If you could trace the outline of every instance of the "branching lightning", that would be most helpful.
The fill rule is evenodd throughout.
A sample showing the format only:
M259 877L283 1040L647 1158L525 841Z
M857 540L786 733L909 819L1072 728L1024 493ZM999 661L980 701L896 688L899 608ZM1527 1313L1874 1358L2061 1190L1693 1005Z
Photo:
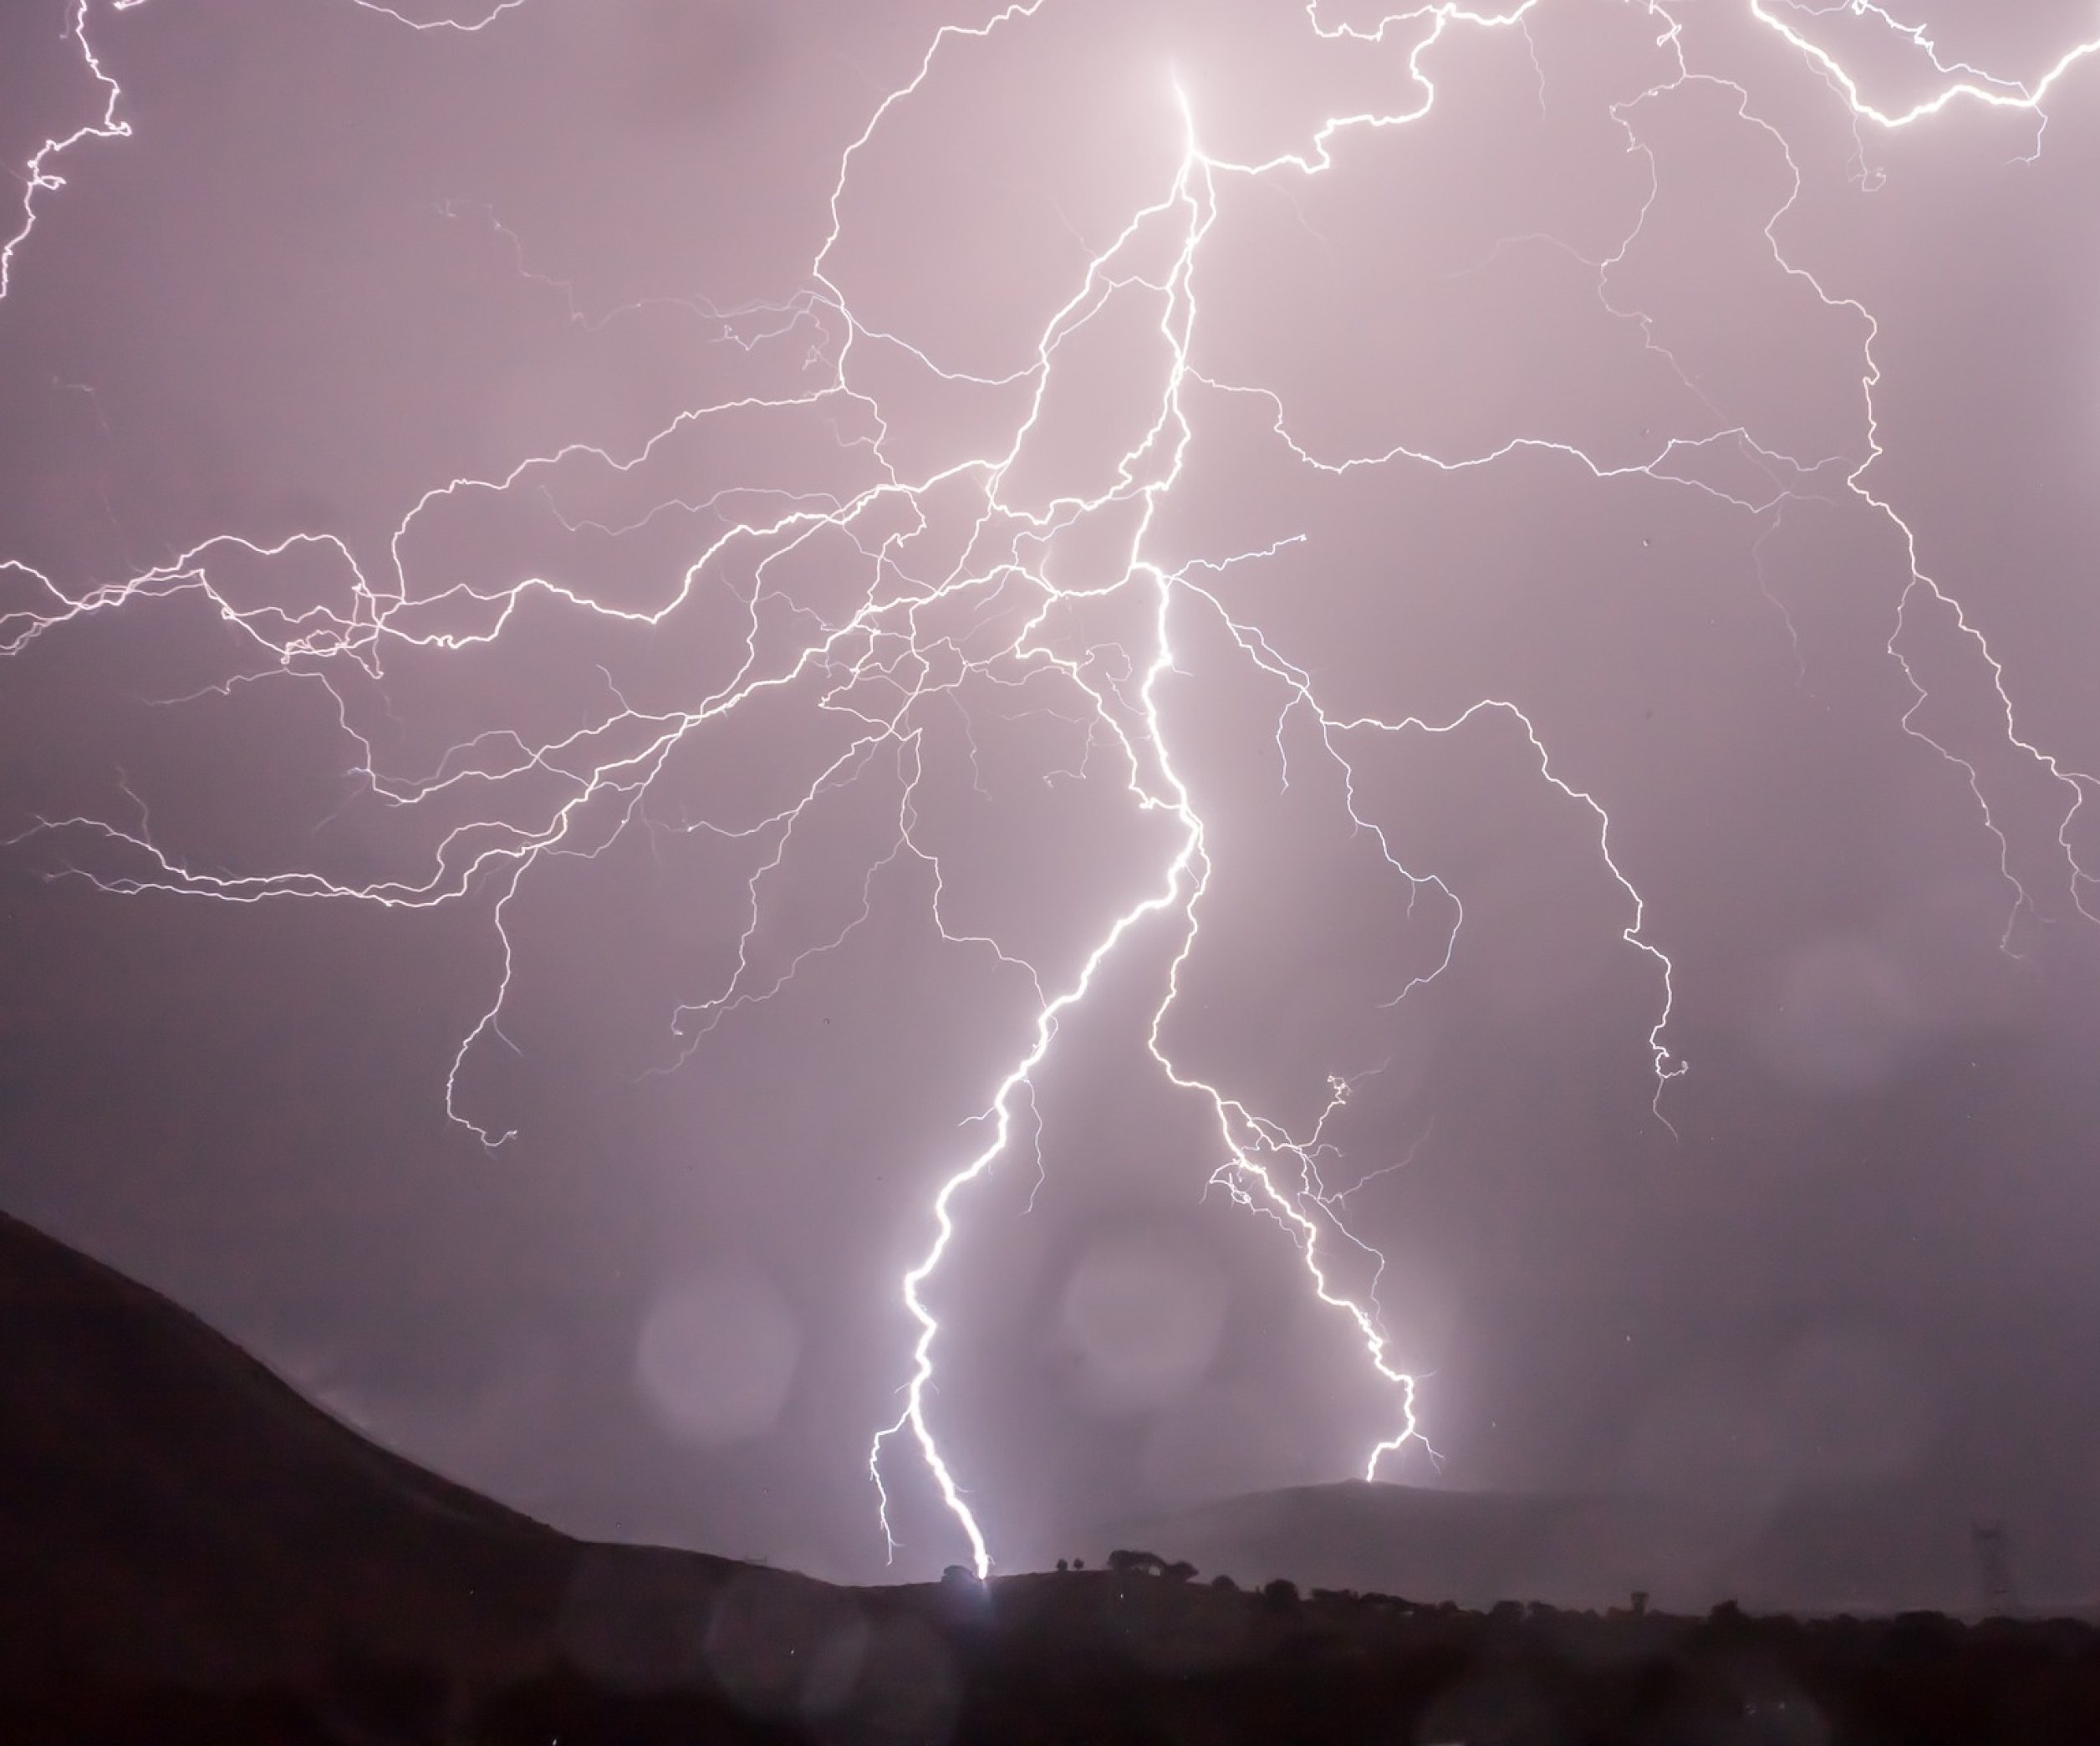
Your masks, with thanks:
M94 0L72 0L65 35L103 100L99 114L64 135L47 137L23 165L24 186L18 227L0 243L0 299L4 299L10 288L16 253L28 240L38 221L39 197L63 190L66 181L56 167L59 160L89 142L129 139L133 127L120 112L124 95L118 81L109 74L88 32ZM479 32L502 15L525 3L525 0L497 0L476 18L417 18L376 0L346 0L349 4L388 18L415 31ZM107 11L123 13L145 6L148 0L105 0Z
M1674 966L1646 929L1647 902L1614 849L1612 815L1588 782L1562 773L1532 713L1510 697L1482 697L1447 720L1337 712L1272 630L1229 606L1220 571L1273 557L1276 548L1170 566L1153 548L1156 515L1179 484L1206 408L1252 402L1293 466L1325 475L1384 467L1475 471L1530 453L1598 481L1634 475L1721 501L1764 537L1789 503L1842 484L1899 533L1910 566L1887 647L1915 693L1903 727L1965 774L2020 911L2032 904L1976 760L1915 723L1928 696L1903 641L1927 598L1950 615L1991 679L2010 746L2046 770L2067 796L2055 838L2077 909L2095 878L2073 849L2074 821L2095 779L2062 763L2019 728L2004 666L1962 605L1924 569L1913 528L1867 482L1881 449L1874 316L1787 258L1778 235L1802 187L1795 155L1741 84L1696 66L1674 0L1618 0L1653 22L1669 75L1612 112L1651 186L1616 253L1590 261L1599 303L1674 366L1652 316L1613 300L1613 273L1639 239L1654 198L1654 156L1639 129L1641 105L1683 86L1715 88L1783 151L1792 186L1762 232L1780 268L1862 325L1860 448L1848 455L1793 456L1720 411L1630 462L1519 431L1474 453L1437 454L1398 443L1366 454L1323 454L1300 436L1278 391L1198 366L1206 247L1231 190L1330 175L1346 135L1414 124L1448 101L1431 75L1440 47L1460 32L1522 31L1551 0L1517 0L1501 12L1441 3L1393 12L1369 25L1328 22L1318 0L1305 8L1313 33L1381 47L1409 37L1403 103L1326 120L1302 151L1248 162L1213 155L1188 100L1172 177L1086 261L1020 370L985 378L944 367L931 341L862 323L834 266L867 151L890 115L920 96L941 58L1028 25L1055 0L1017 0L979 25L946 25L841 156L808 287L784 303L720 317L740 345L798 344L821 365L814 386L694 407L624 456L582 442L524 460L498 477L450 479L411 504L376 567L333 535L297 534L270 542L227 532L125 580L74 590L17 560L0 564L30 603L0 614L0 654L16 655L70 624L152 599L193 598L238 635L252 662L215 688L288 682L326 692L359 784L401 814L436 821L419 876L346 881L317 865L229 873L190 863L157 842L148 817L50 816L33 831L77 845L76 872L110 893L173 892L237 903L321 897L410 909L487 899L501 954L496 986L446 1074L446 1112L493 1147L512 1132L467 1112L460 1077L475 1049L502 1032L515 960L512 901L543 857L594 857L629 830L697 831L752 849L734 967L671 1015L678 1063L737 1012L770 998L869 918L885 869L922 868L940 937L1025 983L1034 1004L1025 1045L981 1105L981 1144L934 1192L931 1242L900 1284L916 1334L899 1416L874 1435L867 1456L884 1536L892 1528L885 1468L898 1440L914 1445L982 1575L992 1547L931 1422L940 1322L926 1292L956 1240L966 1195L1032 1128L1042 1168L1037 1075L1110 963L1142 937L1167 956L1144 1043L1164 1080L1208 1114L1216 1146L1203 1182L1285 1232L1318 1299L1352 1326L1393 1402L1393 1429L1365 1454L1365 1476L1420 1434L1414 1376L1397 1361L1377 1294L1386 1258L1350 1224L1348 1197L1392 1163L1334 1192L1321 1174L1352 1086L1338 1075L1312 1124L1297 1131L1177 1056L1170 1033L1185 970L1205 944L1213 837L1184 769L1186 749L1169 693L1190 624L1220 630L1280 704L1276 745L1295 723L1339 779L1346 829L1376 846L1403 912L1426 893L1447 918L1432 967L1390 991L1394 1002L1443 974L1457 954L1464 911L1436 874L1410 870L1357 794L1366 748L1496 724L1521 736L1544 787L1578 809L1624 904L1621 936L1654 978L1653 1112L1686 1066L1669 1045ZM1162 826L1160 861L1074 966L1039 965L989 932L951 922L942 865L918 817L930 738L968 720L971 687L986 687L1073 727L1090 761L1110 759L1132 811ZM643 477L686 432L747 415L821 413L872 472L854 488L731 486L648 512L711 510L724 520L655 605L615 605L550 574L419 593L409 549L442 506L535 488L555 503L568 469ZM735 589L744 634L726 675L675 709L631 704L609 673L602 713L554 739L492 730L453 747L429 769L387 769L364 722L395 658L496 644L529 600L654 631L693 609L702 590ZM2082 42L2025 84L1942 58L1925 29L1860 0L1843 9L1745 0L1747 15L1802 57L1862 128L1904 129L1967 102L2033 113L2100 44ZM1134 302L1155 320L1164 365L1144 389L1149 422L1107 466L1104 489L1026 504L1011 483L1075 336ZM649 807L671 759L730 719L788 697L849 724L849 740L804 784L755 816L668 823ZM879 769L895 774L898 806L868 859L857 912L767 967L759 950L774 893L819 802ZM986 452L916 474L896 461L891 421L863 360L894 351L944 383L1016 391L1023 410ZM29 158L19 226L0 248L0 299L63 179L55 165L88 141L130 138L120 86L90 42L91 0L77 0L68 32L104 100L99 115ZM1942 82L1909 108L1883 110L1814 32L1822 11L1869 18L1924 57ZM1062 534L1128 513L1119 569L1088 586L1053 580L1044 555ZM293 558L324 560L341 579L339 599L245 600L222 572ZM773 579L816 554L863 579L847 610L818 610ZM1710 450L1746 457L1769 490L1724 489L1686 465ZM1113 605L1144 630L1135 646L1075 633L1073 614ZM966 501L960 555L926 569L913 544ZM417 29L484 30L523 1L506 0L471 18L420 22L373 0L351 2Z

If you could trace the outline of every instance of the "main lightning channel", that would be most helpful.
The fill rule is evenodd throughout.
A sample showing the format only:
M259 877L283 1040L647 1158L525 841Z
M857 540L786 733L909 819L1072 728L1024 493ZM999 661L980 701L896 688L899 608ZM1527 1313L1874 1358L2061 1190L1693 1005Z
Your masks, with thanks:
M932 1240L900 1285L915 1333L900 1415L874 1434L866 1456L884 1541L896 1549L884 1458L900 1437L914 1446L983 1575L993 1552L930 1418L942 1325L928 1294L958 1237L961 1202L1011 1148L1023 1102L1041 1122L1036 1080L1063 1029L1138 937L1169 929L1172 955L1144 1036L1164 1078L1208 1112L1218 1150L1205 1183L1277 1224L1294 1244L1317 1297L1352 1326L1395 1401L1394 1430L1369 1450L1364 1474L1417 1440L1416 1377L1396 1361L1377 1294L1386 1258L1351 1227L1318 1165L1348 1089L1339 1078L1311 1130L1298 1135L1176 1059L1166 1039L1185 970L1199 948L1212 869L1205 822L1177 765L1165 682L1177 673L1174 630L1184 615L1209 615L1285 701L1277 726L1301 713L1341 778L1348 825L1368 835L1409 895L1434 890L1452 917L1438 962L1392 993L1397 1001L1451 964L1465 912L1443 881L1405 867L1375 819L1358 811L1352 745L1412 733L1440 736L1493 717L1516 723L1546 784L1591 815L1598 855L1627 902L1622 938L1654 966L1659 1009L1647 1037L1659 1121L1666 1087L1686 1070L1665 1041L1674 1000L1673 962L1644 931L1645 900L1617 857L1605 804L1560 772L1533 718L1516 700L1483 697L1447 721L1337 714L1321 703L1310 676L1200 574L1219 563L1165 568L1145 550L1159 506L1180 479L1200 396L1259 400L1284 451L1314 472L1413 465L1450 472L1491 467L1522 451L1551 456L1598 480L1634 474L1713 497L1762 525L1830 470L1899 533L1909 568L1887 647L1916 693L1901 725L1965 774L2021 910L2032 905L1977 763L1917 724L1928 693L1902 643L1926 597L1948 610L1995 685L2007 743L2044 768L2067 796L2055 836L2079 911L2094 878L2071 841L2092 776L2060 762L2020 729L2005 668L1962 604L1924 570L1913 527L1866 480L1881 454L1875 317L1787 258L1776 233L1800 197L1802 174L1781 130L1756 113L1742 84L1692 65L1677 3L1620 0L1654 20L1674 72L1612 115L1651 171L1650 192L1616 253L1592 262L1599 302L1674 365L1651 314L1613 302L1611 274L1640 234L1654 199L1654 155L1635 125L1640 102L1691 83L1732 92L1740 117L1779 143L1793 181L1763 231L1778 266L1862 322L1863 447L1848 456L1792 456L1728 419L1664 439L1644 461L1603 462L1572 444L1519 434L1474 454L1440 455L1405 447L1325 456L1297 434L1280 395L1197 369L1198 271L1226 182L1328 175L1344 135L1418 123L1440 100L1430 61L1455 31L1525 31L1547 0L1519 0L1501 12L1445 3L1396 10L1369 24L1327 22L1318 0L1304 8L1315 33L1379 44L1414 30L1404 62L1409 101L1325 120L1305 151L1236 162L1205 152L1185 96L1183 148L1169 188L1091 258L1022 369L988 378L943 368L919 342L860 321L832 272L858 166L887 118L922 92L940 55L1027 24L1053 0L1016 0L979 24L941 26L907 81L884 97L840 158L808 294L757 311L754 345L802 334L828 368L817 388L692 409L626 457L577 443L487 479L456 478L423 494L399 523L377 580L332 536L298 534L272 544L221 534L128 580L74 593L15 560L0 564L39 603L0 614L0 655L18 653L59 626L142 600L195 596L234 631L257 661L213 690L277 680L325 690L367 789L404 812L485 793L491 809L443 830L421 876L344 881L314 866L243 874L191 864L158 844L141 802L135 825L82 814L39 819L32 834L83 837L125 859L129 871L81 873L110 892L168 891L234 902L327 896L412 909L487 897L502 962L489 1006L461 1040L444 1082L446 1112L492 1147L512 1136L464 1110L458 1081L472 1050L502 1030L515 962L509 911L524 877L546 855L594 856L624 830L664 828L645 805L673 753L718 722L798 686L821 684L818 707L854 720L854 738L798 793L752 819L685 826L761 845L732 972L673 1014L682 1061L726 1013L770 998L868 916L878 873L907 855L930 868L940 935L1024 976L1037 1000L1026 1047L992 1089L983 1144L941 1180L931 1199ZM939 856L921 844L915 819L928 709L972 676L1010 687L1049 680L1092 747L1109 748L1134 809L1170 821L1170 842L1144 893L1131 897L1062 983L988 932L951 930ZM664 605L615 607L552 576L415 595L404 549L415 524L446 503L548 479L572 461L635 473L683 430L757 409L862 416L879 477L845 496L770 492L777 512L734 521L696 558ZM607 678L616 708L565 736L538 743L508 729L482 734L406 777L385 773L347 694L351 676L376 684L399 650L452 651L497 642L529 597L653 629L691 600L701 576L753 554L743 658L711 692L675 710L635 708ZM1107 490L1026 509L1005 492L1068 343L1119 298L1154 299L1168 358L1151 425L1117 458ZM859 913L767 978L752 967L766 897L813 806L890 755L902 789L892 843L869 863ZM1924 56L1943 82L1909 109L1879 109L1807 23L1828 8L1747 0L1746 15L1797 52L1861 126L1904 129L1973 103L2046 116L2042 103L2100 44L2080 42L2029 80L2008 79L1942 57L1926 30L1863 0L1848 6ZM884 407L858 379L859 351L895 345L946 381L1027 386L1027 408L1003 449L909 478L890 461ZM867 598L767 667L769 573L835 534L874 560ZM120 88L89 38L91 0L75 0L67 33L99 93L99 114L29 157L19 225L0 245L0 300L69 151L131 136ZM935 494L956 488L980 493L972 539L950 570L885 595L883 564L903 570L897 535L864 533L891 508L925 526ZM1121 574L1086 591L1058 585L1017 549L1114 505L1138 508ZM1130 662L1135 699L1050 629L1059 606L1117 594L1144 602L1150 643ZM217 577L221 564L321 555L346 578L347 605L244 605ZM925 625L966 600L996 601L1009 586L1035 597L1021 630L985 651ZM1770 488L1744 495L1670 470L1685 453L1720 443L1746 454ZM523 2L502 0L477 17L419 20L375 0L348 2L417 30L482 31ZM1140 242L1163 227L1179 238L1166 270L1148 275ZM1334 1246L1357 1250L1371 1269L1365 1289L1343 1282Z

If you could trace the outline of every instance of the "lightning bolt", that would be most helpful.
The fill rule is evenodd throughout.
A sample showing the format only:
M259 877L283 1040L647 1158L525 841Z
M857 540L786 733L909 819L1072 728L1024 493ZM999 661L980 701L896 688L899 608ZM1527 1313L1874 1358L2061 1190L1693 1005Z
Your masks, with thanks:
M1591 786L1565 773L1519 700L1483 697L1448 718L1369 715L1329 707L1311 671L1227 597L1221 575L1272 559L1284 544L1170 564L1154 536L1207 410L1251 404L1291 465L1322 477L1387 467L1470 472L1531 454L1598 482L1634 476L1719 501L1766 537L1789 504L1841 486L1895 530L1909 566L1886 648L1915 694L1901 725L1965 776L2013 893L2012 917L2033 906L1977 758L1919 725L1928 696L1904 639L1928 602L1950 617L1996 691L2007 744L2046 771L2066 797L2054 838L2078 910L2092 880L2071 840L2092 777L2061 763L2019 728L2005 667L1960 600L1925 571L1913 527L1868 482L1881 448L1874 316L1787 258L1779 235L1803 187L1795 154L1741 83L1696 65L1674 0L1618 0L1652 23L1664 76L1610 110L1631 153L1647 164L1649 191L1614 251L1584 262L1606 314L1634 330L1710 417L1630 460L1521 432L1470 453L1398 445L1336 455L1302 436L1280 392L1199 363L1205 247L1231 191L1330 176L1351 136L1419 124L1439 104L1438 51L1460 33L1529 32L1543 0L1496 9L1427 3L1354 23L1304 8L1317 36L1377 49L1404 41L1403 101L1322 120L1302 150L1243 161L1208 151L1194 105L1177 84L1180 148L1165 181L1083 266L1018 369L988 376L948 368L931 342L860 319L835 265L862 166L888 120L920 97L941 59L1030 24L1053 0L1016 0L977 25L946 24L841 155L808 287L785 302L705 314L753 355L796 351L803 386L691 407L629 452L576 442L487 478L452 478L413 503L374 566L332 534L218 535L125 580L73 590L19 560L0 564L27 603L0 612L0 655L17 656L63 627L147 600L191 600L226 625L248 660L211 691L270 683L319 690L348 750L351 789L432 832L419 867L385 878L339 879L319 865L223 872L164 847L140 800L135 824L89 814L39 818L28 833L94 849L69 870L111 893L170 892L235 903L322 898L410 909L486 901L501 960L487 1005L460 1042L444 1080L446 1114L493 1148L513 1136L466 1110L460 1075L484 1040L500 1041L514 975L512 911L522 881L545 859L596 857L627 833L702 836L750 853L733 965L671 1014L675 1067L734 1013L770 999L869 920L891 870L919 869L940 937L1028 991L1025 1043L977 1110L981 1140L931 1195L931 1240L899 1284L915 1334L898 1416L875 1432L866 1453L880 1529L895 1555L887 1466L894 1443L914 1447L982 1575L992 1547L932 1423L941 1321L930 1297L971 1191L1015 1148L1025 1116L1043 1169L1037 1080L1063 1029L1138 939L1159 942L1167 966L1143 1030L1149 1060L1205 1116L1216 1147L1201 1184L1274 1223L1292 1243L1313 1294L1356 1337L1392 1401L1392 1429L1365 1453L1365 1477L1421 1434L1414 1376L1397 1361L1378 1294L1387 1258L1349 1223L1348 1199L1389 1164L1338 1193L1322 1177L1352 1085L1338 1074L1311 1124L1293 1126L1180 1056L1173 1017L1211 911L1213 827L1192 784L1172 698L1190 626L1221 634L1279 703L1274 737L1285 784L1293 727L1339 783L1342 823L1376 852L1404 917L1425 901L1440 915L1435 962L1390 991L1394 1003L1445 973L1457 953L1465 910L1443 878L1410 868L1358 796L1359 765L1379 746L1489 729L1519 739L1542 785L1588 821L1599 862L1624 900L1621 938L1654 978L1652 1112L1686 1066L1669 1044L1675 967L1645 928L1647 902L1614 850L1613 816ZM1792 186L1762 229L1776 265L1861 326L1861 447L1853 454L1796 456L1711 406L1664 343L1664 323L1614 299L1614 277L1643 234L1659 186L1639 113L1666 92L1715 89L1783 153ZM1154 870L1063 973L951 916L945 870L919 812L930 747L958 723L976 770L972 699L993 699L1068 730L1078 750L1044 779L1091 780L1104 762L1132 814L1158 835ZM498 644L522 614L551 610L656 636L687 630L727 598L738 624L725 668L688 697L631 699L608 671L604 700L563 733L490 728L408 772L387 768L372 728L395 664ZM458 506L532 495L567 536L620 536L666 515L716 527L658 600L637 605L548 574L422 590L413 554L429 523ZM1104 462L1100 488L1032 502L1015 481L1078 336L1135 305L1160 360L1143 426ZM1909 109L1878 110L1814 29L1828 8L1747 0L1743 15L1785 43L1829 87L1857 128L1904 129L1966 102L2034 114L2038 150L2045 99L2100 43L2082 43L2024 83L1944 59L1925 28L1859 0L1845 8L1922 56L1942 82ZM840 476L657 497L640 518L616 525L562 508L570 480L633 481L645 496L695 431L800 417L828 424ZM652 809L682 758L724 725L793 705L842 728L808 778L747 816L671 819ZM822 809L855 784L888 780L896 795L845 918L780 958L765 925ZM1022 410L982 452L927 468L899 461L897 418L872 381L898 360L947 388L1016 396ZM20 226L0 248L0 298L69 151L132 132L78 0L67 33L103 98L99 115L28 159ZM1062 576L1053 559L1068 534L1115 530L1117 562L1085 583ZM257 599L242 575L295 560L331 578L325 589ZM351 2L417 30L484 30L522 0L466 18L418 20L373 0ZM1763 488L1717 486L1696 465L1717 452L1742 457ZM858 579L838 598L802 598L798 566ZM488 213L525 278L573 294L527 268L517 235Z
M1976 762L1917 724L1931 694L1902 646L1905 634L1928 600L1946 615L1987 672L1998 705L2005 743L2046 773L2066 796L2054 835L2072 905L2088 922L2097 919L2084 901L2097 876L2081 860L2072 840L2079 813L2097 779L2067 765L2020 729L2003 663L1960 600L1923 567L1916 531L1894 505L1871 487L1867 476L1884 452L1875 390L1882 379L1874 347L1880 324L1857 299L1833 297L1812 274L1787 262L1773 238L1774 254L1827 304L1852 309L1868 326L1861 391L1865 413L1866 454L1846 479L1847 488L1894 529L1903 543L1908 573L1886 647L1913 695L1900 726L1962 773L1985 828L1998 845L2000 874L2013 894L2000 943L2009 952L2021 914L2036 910L2033 896L2012 868L2012 845L1997 815ZM2052 90L2078 64L2100 53L2100 38L2077 42L2030 82L1985 74L1966 63L1944 63L1922 25L1907 25L1868 0L1848 0L1850 12L1874 20L1926 54L1936 71L1950 76L1935 92L1904 109L1883 110L1865 100L1860 82L1835 57L1780 14L1782 10L1812 16L1817 9L1794 5L1775 10L1768 0L1751 0L1751 13L1822 74L1855 121L1892 132L1915 125L1961 102L2031 114L2036 125L2034 155L2039 155L2047 117L2041 105ZM1768 240L1787 209L1783 207L1766 228ZM1797 197L1801 177L1788 152Z
M84 122L64 135L48 137L29 157L23 168L24 186L19 227L0 244L0 299L10 288L15 255L37 225L39 196L54 193L66 185L54 166L59 158L88 140L129 138L131 126L118 113L122 94L117 81L107 73L87 33L91 0L75 0L66 33L103 99L100 115ZM119 8L140 3L140 0L119 0Z
M29 156L23 166L24 187L18 227L0 242L0 299L5 299L11 287L16 253L28 242L38 222L40 197L56 193L67 185L55 166L59 160L91 141L129 139L132 125L119 113L124 93L108 71L88 31L94 0L74 0L62 38L70 43L101 97L100 113L64 135L47 137ZM390 19L416 32L446 31L479 33L502 16L524 4L526 0L498 0L479 17L417 18L375 0L346 0L346 3ZM114 14L131 12L146 4L148 0L106 0L106 9Z

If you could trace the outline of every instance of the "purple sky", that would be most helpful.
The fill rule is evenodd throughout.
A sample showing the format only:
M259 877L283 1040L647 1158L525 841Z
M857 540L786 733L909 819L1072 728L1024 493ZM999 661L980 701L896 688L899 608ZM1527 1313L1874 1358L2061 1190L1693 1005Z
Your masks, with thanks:
M971 1549L906 1425L880 1456L898 1554L886 1566L869 1439L915 1401L997 1560L1049 1559L1115 1514L1354 1473L1408 1422L1402 1374L1416 1376L1420 1432L1379 1472L1425 1485L1664 1490L1762 1506L1834 1484L1903 1485L1950 1523L2004 1516L2031 1587L2100 1590L2096 995L2093 662L2100 384L2089 193L2100 171L2100 59L2025 99L2092 23L2077 6L1939 4L1929 16L1742 1L1552 0L1449 17L1351 6L1060 0L1013 8L525 0L482 22L358 3L36 3L0 23L0 156L56 178L14 208L0 336L0 1202L175 1294L382 1440L573 1531L680 1542L849 1577L926 1574ZM920 1299L941 1329L920 1391L901 1279L930 1255L940 1186L980 1160Z

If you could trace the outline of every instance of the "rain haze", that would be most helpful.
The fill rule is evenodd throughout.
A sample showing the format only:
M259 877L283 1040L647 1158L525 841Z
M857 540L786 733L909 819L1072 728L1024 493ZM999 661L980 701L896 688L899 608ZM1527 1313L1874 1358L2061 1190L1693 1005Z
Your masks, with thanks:
M0 1205L176 1297L374 1438L573 1534L696 1547L862 1582L1098 1554L1104 1524L1355 1477L1454 1490L1659 1498L1753 1519L1869 1491L1965 1559L1973 1524L2002 1522L2023 1593L2067 1604L2100 1595L2100 1080L2097 707L2100 70L2085 7L1572 0L1448 8L1062 0L1008 6L533 0L457 15L345 0L23 0L0 21L0 154L23 178L0 217ZM1889 1606L1870 1569L1817 1573L1822 1591Z

